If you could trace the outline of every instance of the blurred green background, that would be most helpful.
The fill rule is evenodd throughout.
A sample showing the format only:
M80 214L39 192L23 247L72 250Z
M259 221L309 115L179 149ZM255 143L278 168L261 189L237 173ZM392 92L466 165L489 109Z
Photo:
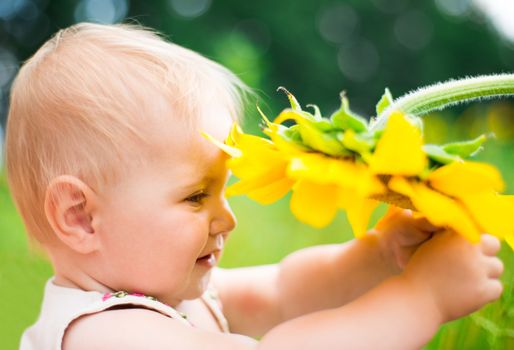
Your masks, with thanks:
M229 67L258 92L258 103L271 118L288 105L285 97L275 91L278 86L286 86L303 104L316 102L327 115L339 105L339 92L345 89L354 110L368 116L373 114L375 104L387 85L396 97L418 87L447 79L475 75L514 71L514 27L511 20L514 8L508 1L492 0L367 0L296 1L176 0L0 0L0 122L5 125L10 84L20 64L57 30L80 21L108 22L135 21L163 32L170 40L199 52ZM222 265L228 267L277 262L290 252L309 245L348 241L352 236L343 212L327 229L315 230L298 223L289 212L287 198L264 208L245 198L232 198L231 203L240 223L228 242ZM22 330L37 318L44 282L52 273L49 263L28 251L22 224L11 202L4 175L0 176L0 349L16 349ZM508 187L507 192L514 193L514 107L510 98L499 101L475 103L426 116L426 138L430 143L468 138L492 131L498 136L486 144L486 150L477 157L501 168ZM514 303L511 299L514 279L514 255L505 246L501 254L506 264L505 291L502 299L470 317L444 326L426 349L514 349ZM248 107L245 129L250 132L259 133L254 100ZM374 214L375 221L385 209L381 208Z

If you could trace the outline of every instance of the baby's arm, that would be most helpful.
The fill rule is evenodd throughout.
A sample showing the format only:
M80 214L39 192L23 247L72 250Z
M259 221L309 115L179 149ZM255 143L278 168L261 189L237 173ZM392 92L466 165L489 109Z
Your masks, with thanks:
M215 271L213 279L220 293L225 312L233 331L252 336L261 336L275 325L284 321L307 313L341 306L355 299L390 276L400 273L404 264L420 243L426 240L436 228L423 219L413 218L411 211L390 210L383 220L363 239L351 241L347 243L313 247L298 251L285 258L279 265L274 265Z
M229 321L232 332L253 336L261 336L274 326L294 317L320 310L341 306L351 301L379 283L392 274L391 269L385 262L379 251L378 241L374 235L361 240L356 240L343 244L318 246L300 250L290 255L279 264L233 269L217 269L213 275L213 282L220 295L225 315Z
M417 251L401 275L390 278L366 294L345 306L300 317L287 322L271 330L263 339L262 343L283 341L282 345L295 343L297 349L315 348L312 341L316 332L322 349L338 349L343 344L350 349L411 349L420 348L431 338L442 323L464 316L497 299L502 291L502 285L498 279L504 269L500 260L494 256L498 252L500 245L498 239L484 234L479 245L473 245L451 232L446 232L437 235ZM283 340L283 335L293 332L293 328L299 334L310 334L297 338L293 336ZM281 335L276 337L278 329Z
M499 249L499 241L487 235L479 245L473 245L454 234L446 232L438 235L422 246L415 254L402 274L387 280L363 296L342 307L316 312L287 321L269 331L259 343L245 337L206 331L186 326L152 311L144 310L115 310L85 317L73 324L67 332L63 349L67 350L98 349L181 349L185 350L216 349L296 350L319 349L393 349L397 350L419 348L431 338L441 323L460 317L477 309L500 295L502 288L497 278L502 270L501 262L493 256Z

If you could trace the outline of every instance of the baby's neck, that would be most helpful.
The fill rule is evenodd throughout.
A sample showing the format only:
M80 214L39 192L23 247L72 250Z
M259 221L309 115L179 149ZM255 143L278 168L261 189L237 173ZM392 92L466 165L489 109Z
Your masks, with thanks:
M111 289L95 280L89 276L84 274L80 274L80 276L73 276L73 278L68 278L66 275L60 274L56 272L55 279L54 277L53 283L60 286L64 287L73 288L79 289L87 291L97 291L103 293L114 292Z
M96 278L94 274L89 272L97 270L95 266L89 266L87 262L82 261L78 256L69 256L69 251L65 250L57 251L56 250L49 253L54 269L54 276L53 283L59 286L78 289L85 291L95 291L103 294L108 293L114 293L122 290L117 289L113 289L113 286L105 283ZM154 295L149 295L166 304L172 307L179 305L183 299L170 296ZM124 290L124 292L133 293L142 291L132 290ZM88 265L88 268L83 267Z
M103 293L113 292L113 290L93 277L83 267L82 261L77 256L72 254L69 250L64 247L57 247L54 249L49 250L49 256L52 261L55 276L53 283L60 286L79 289L87 291L96 291Z

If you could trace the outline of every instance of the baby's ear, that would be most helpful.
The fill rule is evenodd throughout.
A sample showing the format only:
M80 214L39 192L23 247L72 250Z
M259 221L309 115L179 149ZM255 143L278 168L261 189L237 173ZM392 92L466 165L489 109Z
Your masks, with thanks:
M57 237L66 245L73 250L79 253L86 254L95 251L98 246L98 238L96 233L92 224L95 205L97 200L97 196L91 188L78 178L68 175L63 175L55 178L51 181L46 190L44 207L46 216L49 223Z

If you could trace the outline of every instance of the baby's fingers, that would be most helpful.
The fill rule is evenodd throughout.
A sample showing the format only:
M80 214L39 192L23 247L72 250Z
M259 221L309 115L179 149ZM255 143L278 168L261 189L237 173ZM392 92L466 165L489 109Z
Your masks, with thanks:
M501 295L503 291L503 286L500 280L496 279L489 279L491 280L487 281L487 285L484 291L483 297L484 299L484 303L488 303L493 302L498 299Z
M494 279L498 279L502 274L504 270L504 266L501 260L495 257L488 257L487 268L487 276L490 278Z
M501 244L499 240L495 237L491 235L487 234L483 234L482 236L481 234L481 239L480 243L482 251L484 254L492 256L496 255L499 251L501 247Z
M419 215L420 214L412 213L412 217L414 218L414 224L416 228L427 233L435 233L435 232L444 230L444 228L436 226L429 222L426 218Z

